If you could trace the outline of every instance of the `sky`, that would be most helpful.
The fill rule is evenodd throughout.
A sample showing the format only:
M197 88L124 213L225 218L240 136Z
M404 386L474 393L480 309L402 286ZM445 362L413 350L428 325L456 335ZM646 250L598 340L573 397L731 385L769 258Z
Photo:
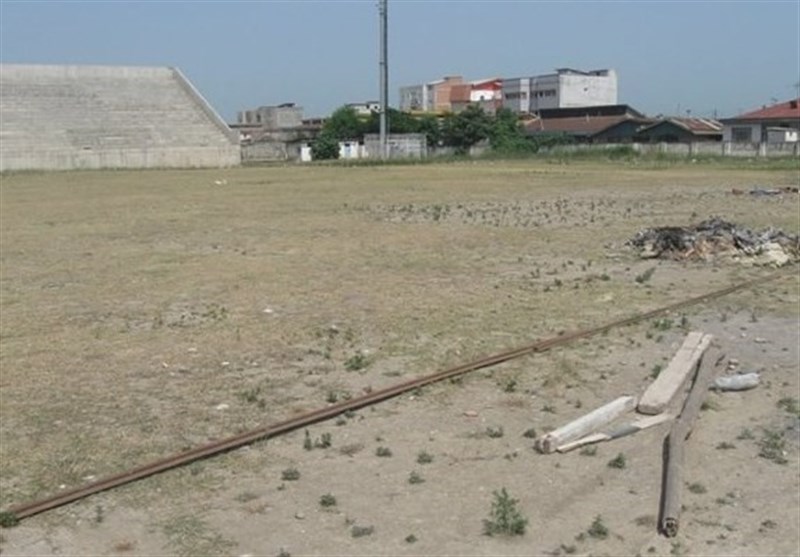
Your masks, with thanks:
M800 0L714 1L615 1L389 0L389 57L390 105L397 106L399 87L459 74L470 80L488 77L524 77L552 72L555 68L616 69L620 100L649 115L729 116L800 95ZM377 0L272 1L68 0L0 0L0 62L15 63L178 66L226 121L235 122L237 111L288 102L303 106L306 117L324 116L343 104L379 99L379 21Z

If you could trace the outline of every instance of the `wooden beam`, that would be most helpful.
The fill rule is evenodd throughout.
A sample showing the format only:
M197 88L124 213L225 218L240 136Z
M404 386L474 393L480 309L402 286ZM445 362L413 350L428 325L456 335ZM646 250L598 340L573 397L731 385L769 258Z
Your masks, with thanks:
M587 414L551 432L547 433L538 439L536 445L539 451L545 453L552 453L559 446L574 440L605 426L618 417L636 406L636 398L631 396L622 396L607 404L598 408Z
M723 368L724 355L715 346L703 359L700 365L694 382L679 417L675 420L664 446L666 452L665 457L664 486L662 496L662 508L660 524L660 530L666 537L674 537L678 533L681 507L681 494L682 490L685 443L692 431L694 423L708 392L710 386L715 377Z
M620 426L610 431L592 434L571 442L558 446L556 450L560 453L564 453L586 445L609 441L624 437L655 426L673 419L673 415L666 413L653 416L647 416Z
M708 347L713 337L700 332L690 332L669 364L650 385L640 399L637 409L640 413L654 415L664 412L677 393L681 390L687 379L695 370L703 354Z

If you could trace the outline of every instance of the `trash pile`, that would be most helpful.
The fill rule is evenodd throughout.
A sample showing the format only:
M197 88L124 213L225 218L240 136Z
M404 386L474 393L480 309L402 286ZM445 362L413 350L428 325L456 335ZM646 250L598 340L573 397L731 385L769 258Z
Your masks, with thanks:
M706 260L719 255L726 255L738 258L745 258L753 264L782 266L790 261L797 260L800 255L800 237L785 233L781 230L770 227L762 231L754 231L715 217L688 227L658 227L641 230L625 244L638 249L641 258L656 258L686 260Z

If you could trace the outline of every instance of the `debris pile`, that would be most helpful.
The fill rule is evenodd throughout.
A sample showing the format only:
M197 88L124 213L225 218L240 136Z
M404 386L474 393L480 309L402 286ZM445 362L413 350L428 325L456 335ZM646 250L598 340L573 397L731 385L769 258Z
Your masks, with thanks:
M787 234L781 230L770 227L761 231L754 231L715 217L688 227L660 227L643 229L626 243L639 250L640 256L646 258L684 259L705 260L718 255L728 255L747 258L754 264L782 266L792 260L796 260L800 254L800 236Z

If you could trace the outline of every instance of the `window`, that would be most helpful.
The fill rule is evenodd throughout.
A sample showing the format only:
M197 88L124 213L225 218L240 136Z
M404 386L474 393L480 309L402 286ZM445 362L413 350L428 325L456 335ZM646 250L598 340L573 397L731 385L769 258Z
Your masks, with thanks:
M752 131L750 127L732 127L732 141L736 143L748 143L752 141Z

